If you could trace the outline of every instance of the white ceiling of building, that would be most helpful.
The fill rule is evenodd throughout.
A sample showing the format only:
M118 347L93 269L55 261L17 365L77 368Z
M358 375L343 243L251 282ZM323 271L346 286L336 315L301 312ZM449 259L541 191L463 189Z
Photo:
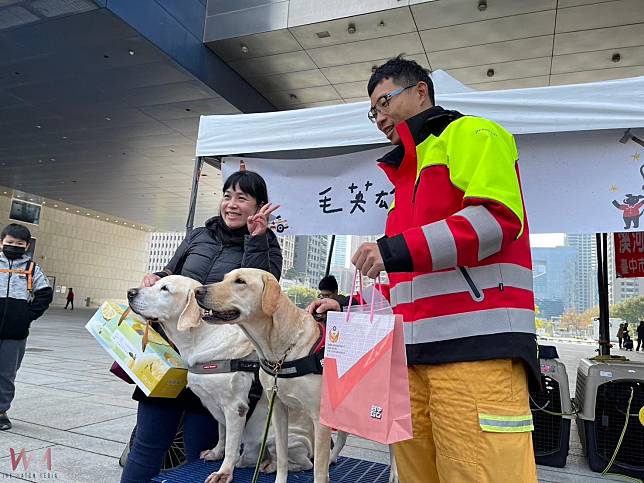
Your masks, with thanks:
M279 108L284 109L325 105L366 100L366 83L374 67L401 53L433 70L442 69L465 84L480 90L516 88L569 84L644 75L644 1L640 0L488 0L486 10L480 11L477 0L404 1L402 7L305 25L294 25L320 16L292 11L298 3L290 0L287 27L262 33L208 42L209 47L245 78ZM349 33L349 24L355 25L355 33ZM384 1L382 9L393 3Z

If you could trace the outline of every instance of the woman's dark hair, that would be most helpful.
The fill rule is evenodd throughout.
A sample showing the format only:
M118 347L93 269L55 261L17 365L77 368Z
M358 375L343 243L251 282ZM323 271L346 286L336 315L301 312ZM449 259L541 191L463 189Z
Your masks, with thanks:
M230 175L225 181L223 187L223 193L230 189L238 189L251 196L256 200L258 206L260 206L268 203L268 197L266 184L263 178L258 174L254 172L245 170L246 171L238 171Z

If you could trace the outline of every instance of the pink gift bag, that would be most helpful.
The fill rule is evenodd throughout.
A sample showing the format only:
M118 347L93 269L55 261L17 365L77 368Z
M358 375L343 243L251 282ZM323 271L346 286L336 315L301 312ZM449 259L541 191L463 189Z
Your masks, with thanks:
M385 444L390 444L412 438L411 410L402 318L393 314L390 308L383 310L381 301L380 308L375 310L374 296L378 291L373 289L369 311L349 306L346 313L332 312L327 313L325 352L320 414L320 422L329 427L345 431L358 436Z

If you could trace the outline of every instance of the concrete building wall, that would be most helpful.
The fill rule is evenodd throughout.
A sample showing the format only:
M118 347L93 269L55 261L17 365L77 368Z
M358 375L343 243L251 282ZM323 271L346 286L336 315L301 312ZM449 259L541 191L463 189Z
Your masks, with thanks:
M125 299L127 289L138 285L146 272L149 246L149 232L42 205L40 222L38 226L26 224L36 241L35 261L40 265L53 285L55 280L55 287L73 287L76 297L76 306L84 305L86 297L91 298L91 306L99 306L106 298ZM11 197L0 196L0 223L2 227L14 221L9 220ZM65 293L55 293L54 304L64 304Z

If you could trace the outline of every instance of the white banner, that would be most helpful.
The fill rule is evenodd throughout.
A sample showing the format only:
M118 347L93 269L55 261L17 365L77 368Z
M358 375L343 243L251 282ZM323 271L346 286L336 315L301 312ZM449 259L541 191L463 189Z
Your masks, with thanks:
M338 234L366 235L383 233L387 210L393 199L392 186L384 173L376 164L377 159L392 149L392 145L384 148L331 157L289 160L227 157L222 160L222 174L224 179L239 169L241 158L247 169L259 173L266 181L271 202L282 206L274 215L281 217L274 220L274 229L279 235Z
M644 163L644 148L631 137L624 137L625 130L608 130L524 135L516 136L519 149L521 175L531 233L588 233L633 230L643 209L638 203L644 199L644 180L640 170ZM393 197L391 184L375 162L392 147L388 147L333 157L294 160L243 158L247 168L261 174L266 180L271 202L281 205L275 225L276 231L284 235L325 234L378 234L383 233L387 210ZM226 157L221 164L224 178L238 170L242 158ZM629 133L644 140L644 128Z

